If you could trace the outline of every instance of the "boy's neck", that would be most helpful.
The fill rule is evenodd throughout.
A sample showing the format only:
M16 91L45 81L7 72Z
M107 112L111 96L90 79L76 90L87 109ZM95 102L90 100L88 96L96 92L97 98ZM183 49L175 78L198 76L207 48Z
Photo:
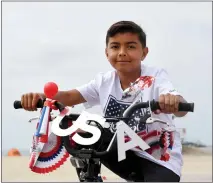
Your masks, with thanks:
M117 71L118 76L119 76L121 87L123 90L124 90L130 86L130 82L131 83L133 82L141 76L141 69L140 69L137 71L129 73L125 73Z

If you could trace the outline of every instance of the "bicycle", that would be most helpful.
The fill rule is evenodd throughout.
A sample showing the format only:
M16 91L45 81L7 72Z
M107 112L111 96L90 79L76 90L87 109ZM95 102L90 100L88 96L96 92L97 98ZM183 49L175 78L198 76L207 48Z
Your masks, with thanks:
M68 158L68 154L72 156L70 159L71 164L75 167L80 182L103 182L101 175L101 158L106 158L111 153L116 150L117 146L116 134L111 133L108 129L109 125L104 126L97 122L98 121L87 121L87 125L93 125L101 131L101 137L98 142L92 145L82 145L75 143L72 139L73 135L76 133L85 138L91 137L91 133L80 132L76 132L72 134L62 137L56 136L54 138L58 139L56 147L59 149L65 148L66 152L57 164L48 169L42 170L44 172L39 172L38 168L33 169L33 164L34 166L39 158L38 156L36 160L36 153L39 153L39 155L44 154L39 161L45 161L43 156L48 156L52 158L56 154L53 155L49 152L45 154L44 146L39 146L38 143L39 137L43 142L47 143L47 139L43 138L48 136L50 134L45 134L42 138L42 134L35 134L33 137L33 142L30 165L31 170L38 173L48 173L59 167ZM37 107L42 109L43 111L45 102L49 103L51 109L59 110L60 112L58 120L60 121L60 129L66 129L73 125L73 122L79 118L80 114L68 113L65 106L57 101L52 101L51 105L48 96L46 100L39 100ZM153 101L141 102L135 102L123 113L123 117L104 117L106 123L127 123L131 115L135 110L143 108L150 108L152 112L160 108L158 101L151 100ZM194 103L179 103L179 111L185 111L194 112ZM146 120L145 123L150 124L156 122L167 124L166 122L151 117ZM53 117L50 110L48 114L48 122L54 122L57 118L57 116ZM14 101L14 108L17 109L22 108L20 101ZM174 129L167 128L167 132L172 132ZM44 113L41 113L40 119L45 117ZM39 127L39 122L37 125L37 130ZM44 131L48 132L48 127ZM149 143L149 144L151 148L152 143ZM128 142L128 138L124 140ZM49 151L53 151L52 149ZM41 131L41 125L40 128Z

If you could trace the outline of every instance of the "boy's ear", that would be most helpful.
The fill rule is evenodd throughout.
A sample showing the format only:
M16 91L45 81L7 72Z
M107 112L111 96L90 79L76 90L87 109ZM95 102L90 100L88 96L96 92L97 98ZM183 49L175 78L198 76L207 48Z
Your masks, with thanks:
M146 48L143 48L143 54L141 60L143 61L146 57L149 51L148 47L144 47Z
M108 51L106 47L105 49L105 53L107 58L108 58Z

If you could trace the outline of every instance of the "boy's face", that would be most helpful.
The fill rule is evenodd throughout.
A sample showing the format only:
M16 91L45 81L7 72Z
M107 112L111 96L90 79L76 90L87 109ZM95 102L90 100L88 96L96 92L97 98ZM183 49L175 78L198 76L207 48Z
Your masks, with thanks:
M121 72L126 73L138 71L141 67L141 62L146 56L148 52L148 48L143 48L141 43L140 43L138 35L133 33L119 33L114 36L109 38L109 41L107 47L105 51L108 59L111 65L117 70Z

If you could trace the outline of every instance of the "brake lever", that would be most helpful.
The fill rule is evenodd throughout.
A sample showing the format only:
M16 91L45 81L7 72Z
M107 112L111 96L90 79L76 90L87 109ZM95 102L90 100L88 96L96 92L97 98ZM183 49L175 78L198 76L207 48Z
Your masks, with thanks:
M38 117L31 118L31 119L27 121L30 123L35 120L38 121L40 119L39 115ZM51 117L50 122L56 118L58 116L53 116L51 113Z
M33 117L35 118L31 118L28 122L30 123L35 120L39 120L41 118L37 117Z
M166 122L162 120L156 118L150 117L146 120L147 125L148 124L151 124L157 122L164 124L167 124L165 125L169 126L168 122Z
M118 122L122 120L123 121L127 121L132 119L134 118L131 118L127 117L129 118L121 117L104 117L106 120L106 122Z

